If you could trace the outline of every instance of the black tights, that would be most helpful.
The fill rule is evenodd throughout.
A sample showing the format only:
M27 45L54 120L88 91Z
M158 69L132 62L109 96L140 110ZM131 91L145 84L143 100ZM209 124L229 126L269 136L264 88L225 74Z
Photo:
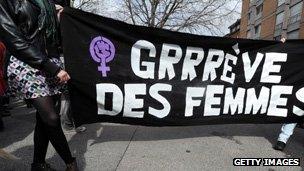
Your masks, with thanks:
M60 118L58 112L56 112L56 107L55 103L59 100L59 96L48 96L46 97L41 97L31 100L33 104L37 111L36 116L36 125L34 135L34 156L33 163L44 163L48 146L49 140L57 152L66 164L74 162L66 139L61 127Z

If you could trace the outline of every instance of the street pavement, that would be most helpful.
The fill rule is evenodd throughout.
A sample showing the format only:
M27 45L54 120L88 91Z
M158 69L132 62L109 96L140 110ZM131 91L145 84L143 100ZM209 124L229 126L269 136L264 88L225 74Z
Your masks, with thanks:
M215 125L184 127L153 127L135 126L106 123L87 124L87 131L83 133L65 132L67 138L73 155L77 157L78 164L81 170L92 171L134 171L132 170L144 171L157 170L155 171L170 170L178 171L215 170L264 170L269 171L282 170L304 170L304 130L297 128L294 135L290 140L284 152L275 151L271 148L275 142L280 129L281 124L263 125L250 124L234 125ZM0 148L17 157L17 159L9 160L0 158L0 171L19 171L30 170L30 165L32 161L33 149L33 132L35 121L35 111L32 109L27 109L23 103L19 102L14 102L12 112L12 116L4 118L5 127L5 131L0 133ZM301 158L301 166L277 167L268 167L264 166L250 167L237 167L233 166L233 158L243 158ZM64 170L65 166L63 162L50 144L47 155L47 162L51 164L56 170Z

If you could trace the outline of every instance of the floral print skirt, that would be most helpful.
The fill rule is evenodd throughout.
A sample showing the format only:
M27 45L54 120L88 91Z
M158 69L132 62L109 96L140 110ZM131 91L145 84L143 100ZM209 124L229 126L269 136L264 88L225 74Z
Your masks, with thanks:
M11 55L7 69L8 85L7 95L12 96L18 97L24 99L31 99L59 94L65 90L65 84L58 84L58 79L55 77L48 77L41 71L32 67L25 63L12 56ZM63 63L59 60L61 59L53 58L50 60L57 65L63 68Z

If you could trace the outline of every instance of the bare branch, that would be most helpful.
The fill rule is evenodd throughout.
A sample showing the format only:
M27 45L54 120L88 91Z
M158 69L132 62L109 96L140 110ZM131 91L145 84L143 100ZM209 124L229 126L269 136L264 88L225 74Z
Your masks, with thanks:
M239 7L240 0L120 0L124 2L119 11L119 19L125 21L131 21L132 24L143 25L153 27L163 28L172 30L176 31L193 32L197 33L206 31L213 35L218 35L223 34L222 27L223 27L223 23L227 23L227 21L236 19L235 16L239 16L239 12L237 10L238 5Z
M95 13L99 13L99 8L102 7L102 1L98 0L78 0L78 4L75 6L74 7L85 11ZM73 4L75 4L74 2Z

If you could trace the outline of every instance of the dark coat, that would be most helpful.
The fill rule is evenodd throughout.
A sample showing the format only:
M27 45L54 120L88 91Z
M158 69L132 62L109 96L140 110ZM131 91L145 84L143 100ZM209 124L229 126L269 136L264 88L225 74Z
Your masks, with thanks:
M40 13L40 9L31 2L31 0L0 0L0 40L3 41L8 50L10 54L14 56L20 60L28 64L32 67L43 71L53 76L54 76L59 72L60 68L55 64L50 61L50 57L59 57L59 53L56 50L56 45L54 41L50 46L45 45L46 40L43 27L41 28L38 27L38 18ZM51 49L50 51L47 49Z

